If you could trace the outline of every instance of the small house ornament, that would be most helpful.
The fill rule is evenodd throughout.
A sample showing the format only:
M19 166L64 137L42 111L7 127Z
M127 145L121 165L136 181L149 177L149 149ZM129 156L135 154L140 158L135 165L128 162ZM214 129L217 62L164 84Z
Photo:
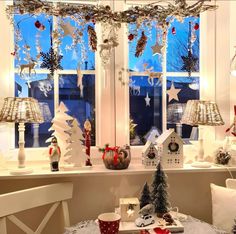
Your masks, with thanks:
M161 164L163 168L182 168L183 166L183 141L181 137L173 130L175 129L167 129L156 141L156 145Z
M152 142L153 141L147 141L142 151L142 163L145 167L146 168L156 168L156 167L160 160L160 157L158 156L158 152L156 147L155 146Z
M120 205L120 209L121 221L124 222L132 222L136 220L134 219L137 219L139 215L140 205L139 199L137 198L120 198L119 205Z

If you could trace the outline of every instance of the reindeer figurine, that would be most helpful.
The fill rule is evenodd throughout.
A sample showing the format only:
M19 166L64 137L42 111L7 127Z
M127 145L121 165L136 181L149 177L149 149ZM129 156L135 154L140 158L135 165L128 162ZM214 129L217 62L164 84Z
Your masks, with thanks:
M31 73L33 69L35 74L36 74L34 67L35 67L36 63L36 61L32 59L31 60L28 64L21 64L20 67L20 75L22 78L22 75L25 69L28 69L29 73L29 76L31 76Z

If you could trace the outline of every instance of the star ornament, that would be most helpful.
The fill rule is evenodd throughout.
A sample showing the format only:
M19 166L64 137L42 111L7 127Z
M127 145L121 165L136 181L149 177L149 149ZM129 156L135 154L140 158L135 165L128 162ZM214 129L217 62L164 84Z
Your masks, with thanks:
M155 45L151 47L152 49L153 56L158 55L156 54L162 55L162 51L163 47L164 46L160 45L157 41Z
M191 73L197 71L196 67L197 61L198 63L198 58L194 57L194 56L191 52L190 50L188 53L188 56L181 56L181 57L183 61L183 65L181 69L183 71L187 71L189 75L190 78L191 74Z
M182 89L176 89L173 82L172 81L171 87L168 91L167 89L167 93L169 97L169 103L172 99L173 100L179 101L178 94L181 90Z
M150 101L151 99L149 97L148 93L147 93L145 98L146 106L150 106Z
M75 27L74 27L68 22L64 24L62 24L60 25L63 31L64 31L64 36L63 34L64 37L67 36L67 35L72 37L73 39L74 35Z

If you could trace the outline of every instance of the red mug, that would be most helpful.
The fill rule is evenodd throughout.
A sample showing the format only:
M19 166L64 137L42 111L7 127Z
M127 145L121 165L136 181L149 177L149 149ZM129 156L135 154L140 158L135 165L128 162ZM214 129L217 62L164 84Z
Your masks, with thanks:
M113 213L103 213L98 216L98 220L100 231L101 234L118 234L119 230L119 225L121 217L119 214Z

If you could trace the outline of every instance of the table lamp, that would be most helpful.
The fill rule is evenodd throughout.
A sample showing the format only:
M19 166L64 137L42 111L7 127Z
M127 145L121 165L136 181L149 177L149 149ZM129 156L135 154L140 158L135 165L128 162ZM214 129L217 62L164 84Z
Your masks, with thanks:
M48 103L44 102L40 102L38 103L39 105L40 111L43 117L44 121L45 122L50 122L52 120L52 116ZM33 147L39 147L39 123L34 123L33 126Z
M186 107L186 104L184 103L172 103L174 104L169 104L167 110L167 124L176 124L176 131L179 136L182 137L182 126L181 119L184 111Z
M224 125L224 123L221 116L217 105L215 102L198 100L189 100L187 103L185 111L181 120L182 124L187 124L193 126L199 125L210 126L217 126ZM204 154L203 139L202 134L199 138L199 146L198 151L197 162L195 162L191 165L194 167L202 168L206 168L211 167L210 163L204 161Z
M0 121L5 122L19 123L18 129L19 133L19 138L18 165L18 169L11 171L10 173L15 175L19 175L32 173L33 170L25 167L25 152L24 148L25 142L24 136L25 128L24 123L41 123L43 122L43 118L40 112L39 105L37 100L33 98L8 97L4 99L4 103L0 113Z

